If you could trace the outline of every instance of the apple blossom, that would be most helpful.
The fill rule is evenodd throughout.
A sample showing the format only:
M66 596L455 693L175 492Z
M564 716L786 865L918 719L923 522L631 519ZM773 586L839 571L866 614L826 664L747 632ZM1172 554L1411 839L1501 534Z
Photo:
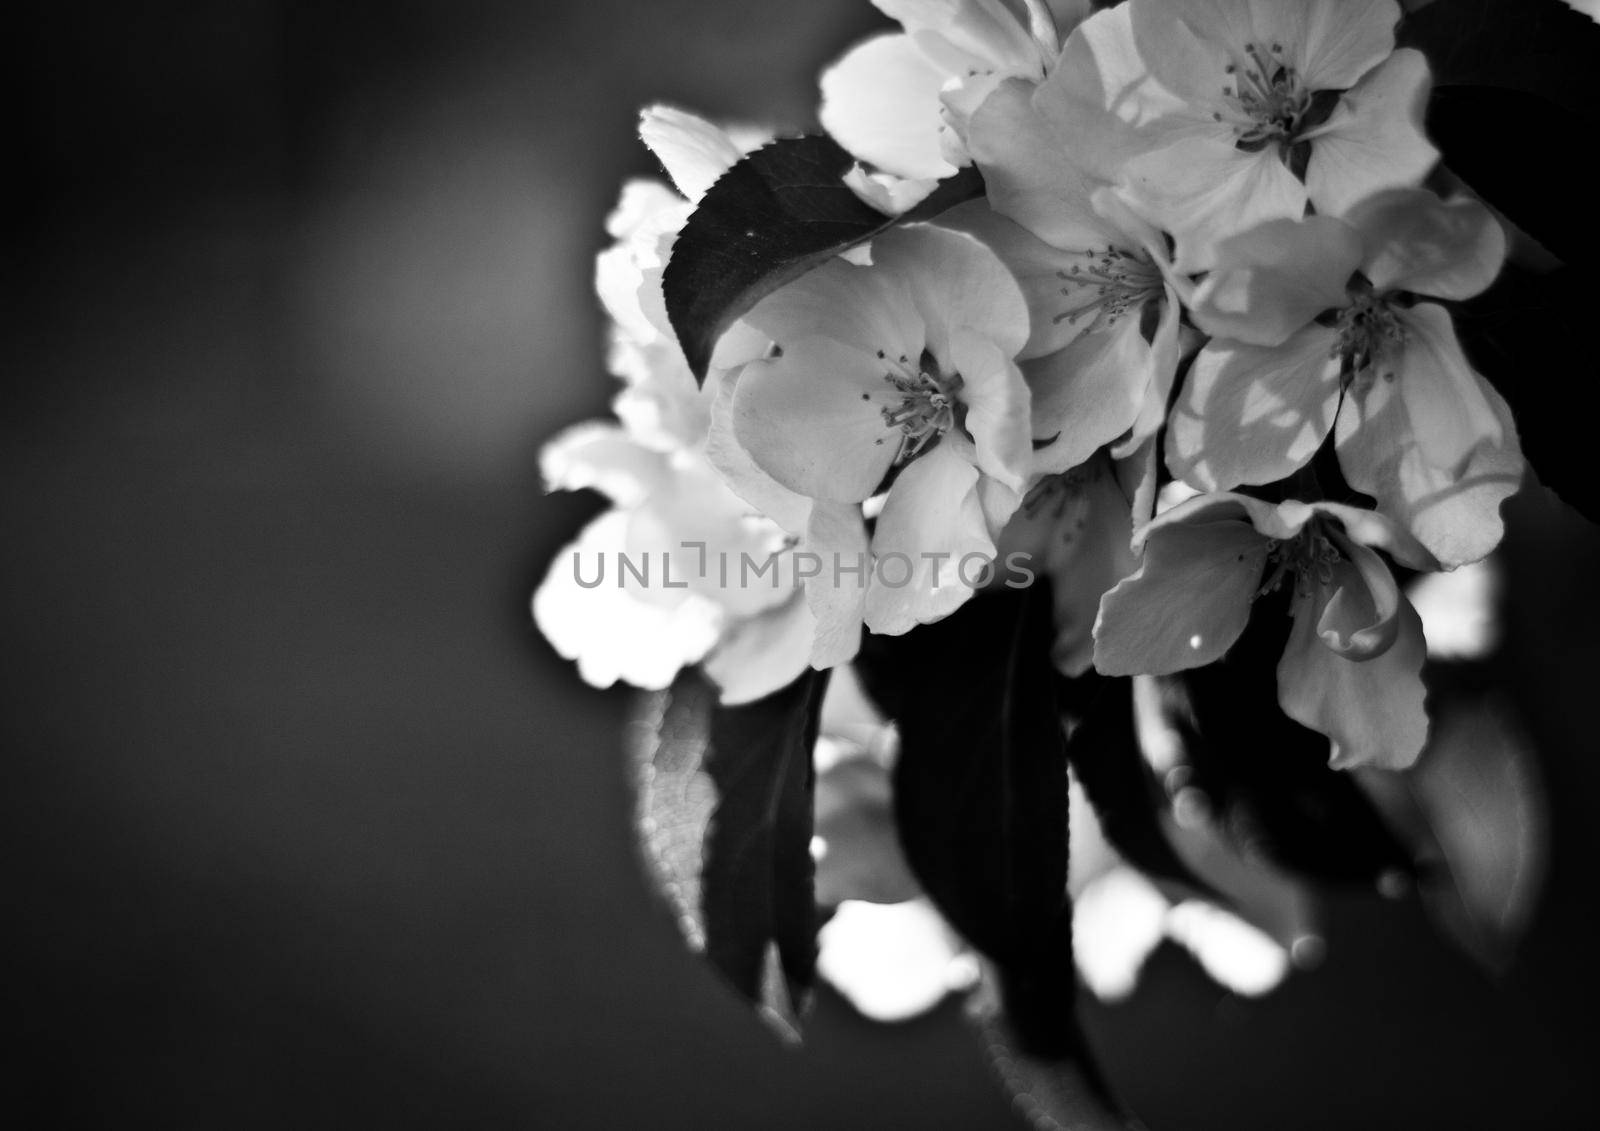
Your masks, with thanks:
M1094 666L1106 675L1166 675L1218 660L1242 634L1257 598L1287 586L1293 622L1278 670L1279 701L1287 716L1331 739L1334 767L1374 764L1393 769L1409 765L1420 753L1428 732L1420 670L1426 652L1420 620L1376 550L1382 549L1408 568L1429 569L1438 565L1421 545L1380 514L1334 503L1289 501L1275 505L1237 493L1199 496L1156 517L1145 530L1143 564L1103 597L1095 630Z
M1343 220L1324 217L1269 222L1222 244L1217 267L1194 294L1194 318L1217 337L1198 354L1172 414L1167 460L1173 472L1204 491L1277 481L1307 463L1333 430L1341 469L1351 486L1376 498L1381 511L1400 521L1448 567L1481 558L1502 536L1498 505L1519 487L1523 462L1505 401L1470 367L1454 334L1450 315L1439 302L1465 299L1489 286L1505 257L1505 236L1487 208L1467 198L1442 202L1423 190L1395 190L1370 198Z
M762 301L746 320L775 343L771 356L748 363L736 379L725 424L733 437L713 435L712 445L748 453L750 469L812 501L804 541L829 567L806 584L818 626L819 665L850 658L863 621L876 632L900 633L954 611L973 591L956 566L972 554L994 559L996 536L1020 503L1030 468L1029 393L1014 359L1028 338L1027 306L1006 268L984 244L968 235L927 225L910 225L873 240L869 264L835 257ZM873 561L893 555L908 560L912 573L903 585L837 575L835 566L861 561L870 553ZM885 493L869 544L860 504ZM751 490L742 477L732 480L736 492ZM742 468L726 460L722 470L738 475Z
M952 174L967 161L963 140L966 118L999 80L1013 75L1038 82L1054 62L1060 47L1059 35L1089 13L1087 0L875 0L873 5L902 24L904 31L876 36L856 46L822 76L821 120L825 129L853 155L899 177L932 181Z
M1175 262L1184 273L1210 268L1218 241L1267 219L1300 217L1310 204L1321 214L1340 215L1364 197L1381 189L1418 184L1438 158L1422 131L1422 113L1430 82L1427 62L1416 50L1394 48L1394 28L1401 12L1394 0L1132 0L1086 20L1067 42L1062 63L1034 95L1040 111L1054 122L1070 153L1119 183L1139 212L1176 239Z

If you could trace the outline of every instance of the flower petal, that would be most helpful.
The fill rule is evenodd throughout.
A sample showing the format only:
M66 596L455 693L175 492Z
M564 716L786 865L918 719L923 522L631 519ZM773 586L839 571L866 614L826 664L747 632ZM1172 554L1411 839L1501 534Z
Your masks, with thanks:
M1223 0L1135 0L1129 5L1132 30L1139 52L1157 81L1195 107L1209 112L1211 105L1224 103L1222 92L1230 77L1225 68L1247 61L1244 48L1255 41L1250 4Z
M1151 222L1173 234L1177 244L1173 261L1175 269L1186 275L1214 267L1219 242L1268 220L1302 217L1308 191L1270 148L1252 154L1235 148L1226 126L1221 128L1216 136L1199 134L1135 158L1126 167L1126 199L1134 209Z
M899 176L918 179L948 177L958 170L943 157L940 139L942 124L940 92L947 77L906 34L879 35L858 45L822 74L820 120L825 130L854 156Z
M1401 12L1396 0L1257 0L1253 6L1258 13L1265 9L1281 13L1280 17L1298 26L1298 66L1304 82L1312 90L1345 90L1355 85L1359 79L1391 53Z
M1434 466L1452 470L1480 441L1499 445L1505 433L1488 399L1485 384L1468 363L1456 337L1450 315L1435 303L1420 303L1402 315L1408 337L1400 364L1399 384L1422 456Z
M1339 402L1339 360L1332 355L1337 333L1329 328L1311 324L1275 349L1213 341L1196 357L1171 416L1166 460L1173 474L1201 490L1221 490L1241 484L1261 484L1279 480L1308 463L1332 428Z
M975 464L987 476L1006 486L1020 499L1032 464L1032 439L1030 429L1030 391L1019 370L994 344L974 331L964 328L957 330L951 343L952 361L965 381L959 397L968 408L965 425L973 439Z
M1347 659L1362 660L1382 653L1394 642L1399 626L1397 609L1402 598L1389 567L1370 549L1334 532L1333 537L1342 558L1332 566L1330 578L1323 587L1327 598L1317 619L1317 633L1325 646Z
M612 510L592 521L566 550L557 555L532 601L534 621L558 654L577 663L580 676L590 685L605 688L620 680L644 689L658 690L669 685L682 667L699 659L716 643L724 618L716 604L690 593L671 605L642 600L620 584L619 561L626 544L630 516L624 511Z
M1419 51L1400 49L1343 96L1329 120L1312 133L1312 151L1306 173L1305 190L1320 214L1340 216L1367 196L1384 189L1418 185L1438 160L1438 151L1427 139L1423 125L1424 109L1431 83L1427 61Z
M745 619L734 625L703 663L704 672L720 687L720 703L731 705L752 702L788 685L807 669L811 659L816 623L803 594L792 592L783 604L760 615Z
M937 620L954 611L972 595L974 588L963 580L961 564L970 554L992 561L995 552L977 489L979 472L952 450L952 445L942 443L907 465L891 487L872 539L872 550L878 566L866 595L864 618L872 632L900 635L919 624ZM976 562L966 566L966 576L977 578ZM909 562L909 576L903 584L895 585L906 573Z
M1428 459L1417 436L1409 401L1393 383L1380 380L1352 390L1340 412L1335 435L1341 468L1352 487L1375 498L1381 511L1404 525L1446 569L1482 558L1498 544L1504 532L1499 507L1520 488L1524 466L1511 413L1500 395L1484 382L1478 388L1498 424L1499 440L1480 442L1458 466L1441 467Z
M1449 300L1464 300L1481 292L1493 282L1505 258L1508 244L1504 230L1486 206L1466 196L1444 202L1426 190L1396 189L1370 197L1351 210L1347 221L1360 232L1366 249L1363 272L1378 290L1406 291Z
M734 390L732 412L735 438L760 468L786 488L811 498L855 504L875 493L898 452L899 432L888 427L880 411L884 388L883 371L877 358L829 338L809 337L786 343L783 355L747 364Z
M1153 378L1154 353L1141 334L1138 317L1125 317L1108 330L1084 336L1057 353L1027 364L1025 368L1033 395L1033 427L1036 444L1043 445L1033 454L1036 472L1061 473L1084 463L1096 450L1126 433L1140 416Z
M1329 737L1332 743L1331 765L1342 770L1366 764L1388 769L1403 769L1414 762L1426 742L1428 725L1420 670L1426 655L1420 620L1408 601L1401 599L1397 611L1398 626L1393 644L1380 654L1363 660L1351 660L1326 647L1319 634L1311 595L1298 602L1293 625L1278 671L1280 705L1289 717Z
M667 170L677 188L691 201L698 202L712 184L743 157L743 151L723 129L696 115L669 106L657 104L646 108L640 114L639 137Z
M669 460L665 454L646 447L615 425L598 422L586 422L567 429L546 443L540 453L540 466L546 489L574 491L589 488L597 489L622 508L636 506L665 481L670 472Z
M820 670L851 661L859 649L870 566L867 534L860 507L819 501L813 506L802 549L818 558L822 571L806 580L806 602L816 621L810 666ZM861 573L848 572L858 565L864 567Z
M874 268L898 278L908 291L925 328L925 345L942 361L949 361L950 331L957 325L973 326L997 346L1008 359L1017 356L1029 338L1028 307L1018 285L998 256L979 239L966 233L918 223L892 230L872 241Z
M1163 523L1159 517L1145 536L1143 563L1138 572L1123 580L1102 599L1095 627L1094 667L1107 675L1168 674L1214 662L1231 646L1244 629L1262 576L1267 540L1248 523L1231 517L1212 521Z
M1064 144L1060 134L1035 107L1035 87L1016 79L1002 83L971 117L966 146L984 176L986 195L994 210L1013 220L1049 245L1066 250L1084 250L1105 244L1110 234L1106 223L1092 208L1091 195L1099 181L1075 160L1075 150Z
M1057 316L1064 312L1063 274L1082 261L1082 256L1047 244L1021 225L991 209L985 201L977 200L957 206L939 217L939 225L975 235L998 256L1014 278L1028 306L1030 338L1018 355L1019 360L1045 356L1071 343L1093 320L1089 318L1071 319Z
M1278 346L1322 312L1348 305L1347 283L1362 262L1362 242L1355 230L1340 220L1313 215L1303 220L1271 220L1225 241L1217 248L1217 265L1196 290L1191 303L1195 323L1210 334L1260 346Z
M902 24L913 37L924 43L933 40L924 50L951 75L971 69L1029 69L1042 74L1041 49L1019 18L1002 0L873 0L875 6Z
M763 299L742 319L785 350L796 338L825 337L872 356L881 349L891 357L906 356L914 361L925 346L922 320L905 285L893 273L872 265L862 266L837 257L823 263Z
M742 370L730 370L715 376L715 396L710 408L710 421L704 452L708 461L717 471L731 490L749 504L755 512L772 520L790 534L799 535L806 529L812 504L809 498L785 487L762 469L737 440L734 429L733 406L735 389Z

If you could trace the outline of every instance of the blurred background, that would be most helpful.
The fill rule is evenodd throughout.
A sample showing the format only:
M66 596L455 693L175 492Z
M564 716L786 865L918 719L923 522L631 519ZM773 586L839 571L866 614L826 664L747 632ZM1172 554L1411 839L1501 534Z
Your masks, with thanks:
M25 5L10 21L14 172L6 178L7 291L0 459L4 787L0 792L11 1027L24 1041L11 1103L36 1127L1019 1128L953 1005L894 1029L869 1024L825 992L806 1048L782 1049L685 952L637 867L620 735L629 697L587 689L532 630L526 600L549 560L599 502L541 494L536 446L560 426L604 412L610 393L590 266L622 178L653 171L633 132L638 106L661 99L713 116L808 126L819 67L879 21L865 0L298 3L239 0L231 4ZM1546 496L1517 504L1504 670L1539 752L1549 796L1551 870L1524 949L1499 983L1433 931L1414 902L1352 892L1331 905L1326 963L1258 1001L1231 996L1166 947L1127 1003L1085 1008L1111 1076L1152 1128L1570 1126L1593 1046L1588 799L1595 795L1592 725L1578 717L1599 662L1596 538Z

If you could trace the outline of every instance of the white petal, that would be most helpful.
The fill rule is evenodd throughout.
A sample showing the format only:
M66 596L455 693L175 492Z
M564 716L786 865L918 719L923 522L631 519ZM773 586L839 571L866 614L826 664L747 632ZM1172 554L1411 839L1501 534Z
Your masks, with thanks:
M1270 148L1253 154L1236 149L1225 126L1218 135L1197 135L1134 159L1126 168L1128 202L1143 216L1174 235L1177 245L1173 263L1178 272L1189 274L1215 266L1218 243L1270 219L1297 219L1305 213L1306 189Z
M938 179L952 175L958 170L942 156L939 134L942 125L940 93L947 75L928 60L908 35L890 34L869 39L850 50L841 60L822 74L821 85L823 100L819 116L824 129L854 156L902 177Z
M735 705L757 700L790 684L810 665L816 623L803 594L795 592L779 607L736 623L702 664L706 674L719 685L721 703Z
M968 408L965 425L973 439L977 466L986 475L1005 485L1020 497L1032 463L1032 435L1030 429L1030 392L1018 367L987 338L968 328L957 329L951 340L951 360L964 383L958 397Z
M1420 303L1402 315L1408 336L1399 365L1399 389L1405 401L1420 452L1432 466L1453 470L1478 443L1500 444L1505 436L1499 420L1486 395L1484 382L1470 367L1456 337L1450 315L1435 303Z
M788 489L811 498L854 504L874 494L898 451L900 433L887 425L880 411L886 387L878 359L829 338L813 337L787 343L783 356L751 363L744 368L733 394L734 437L760 468Z
M1191 305L1196 324L1211 334L1259 346L1278 346L1324 311L1346 306L1348 280L1362 262L1362 242L1352 227L1336 219L1314 215L1303 220L1271 220L1220 243L1215 267L1195 291Z
M1065 347L1091 324L1092 318L1066 319L1064 314L1063 275L1084 260L1080 253L1063 251L1041 240L1021 225L995 211L982 199L962 204L940 216L939 225L972 234L993 250L1014 278L1027 303L1031 337L1019 354L1019 359L1043 357Z
M1153 352L1140 333L1138 314L1130 314L1110 329L1082 337L1063 350L1028 364L1025 368L1033 394L1033 427L1036 443L1043 445L1035 452L1035 469L1047 473L1062 472L1078 466L1098 449L1125 434L1141 414L1153 375Z
M1327 122L1313 132L1312 151L1306 174L1305 190L1320 214L1340 216L1367 196L1387 188L1411 186L1420 183L1439 158L1423 129L1424 109L1431 82L1426 58L1415 50L1400 49L1347 93Z
M715 396L710 409L710 421L704 454L733 492L745 500L755 512L765 516L793 535L804 533L811 509L811 499L782 485L760 468L738 441L734 431L733 414L734 393L741 370L729 370L708 380L708 385L715 381Z
M942 360L947 360L950 332L957 326L970 326L992 341L1008 359L1017 356L1029 338L1028 307L1018 285L997 255L975 236L920 223L895 229L873 240L872 252L876 268L897 277L909 292L926 329L926 344Z
M1246 625L1265 562L1267 540L1248 523L1237 519L1165 523L1159 517L1145 535L1143 563L1138 571L1104 596L1095 628L1095 667L1106 675L1166 674L1214 662L1233 644Z
M1329 737L1332 743L1331 765L1343 769L1369 764L1388 769L1403 769L1415 761L1426 741L1428 724L1420 671L1426 652L1420 620L1408 602L1400 599L1398 633L1393 644L1380 655L1358 661L1349 659L1326 647L1319 637L1309 598L1303 598L1278 669L1280 704L1289 717Z
M611 510L589 524L576 541L554 559L532 602L533 618L554 649L565 658L576 661L583 679L595 687L607 687L619 680L648 690L667 687L682 667L700 659L717 641L722 622L722 612L712 603L690 593L672 606L641 600L619 584L619 561L627 540L628 514Z
M1443 299L1462 300L1480 293L1494 281L1507 254L1506 232L1485 205L1465 196L1445 202L1426 190L1395 189L1369 198L1353 208L1346 219L1360 232L1366 249L1363 272L1377 289L1406 291Z
M820 501L813 506L801 551L815 556L821 570L806 582L806 600L816 622L811 661L813 668L824 669L850 661L858 652L863 622L863 609L870 578L869 542L860 507Z
M696 115L660 104L645 108L640 115L639 133L641 139L667 170L677 188L691 201L698 202L715 181L742 158L744 152L723 129Z
M1257 0L1256 9L1277 8L1299 25L1301 49L1298 64L1304 82L1312 90L1344 90L1352 86L1391 52L1394 42L1394 30L1402 12L1394 0Z
M967 69L1029 69L1042 74L1041 50L1016 13L1001 0L873 0L875 6L903 25L919 41L933 40L928 52L945 67L946 73L955 74Z
M540 454L541 473L548 490L577 490L592 488L600 491L621 507L636 506L666 480L671 471L667 455L646 447L615 425L598 422L587 422L569 428L546 443Z
M1485 383L1479 387L1498 423L1500 440L1478 444L1458 467L1439 467L1424 454L1406 399L1394 383L1379 380L1353 391L1340 411L1336 432L1340 465L1350 485L1376 499L1381 510L1400 522L1447 568L1480 559L1497 546L1503 534L1500 505L1520 488L1524 466L1511 415L1501 396Z
M863 618L873 632L895 635L948 615L966 601L975 590L963 577L976 581L980 575L978 558L992 561L995 552L977 489L979 471L952 450L953 444L942 443L907 465L891 487L871 542L878 569L867 592Z
M870 355L882 350L892 358L905 354L914 362L925 344L921 318L903 281L893 273L870 265L863 266L833 257L760 301L742 320L786 350L795 339L823 336Z
M1091 195L1098 182L1076 159L1076 149L1066 144L1052 124L1035 107L1035 87L1018 80L1011 80L999 85L972 117L968 127L967 148L984 176L986 196L995 210L1013 220L1050 245L1067 250L1084 250L1108 242L1107 224L1092 208Z
M1274 349L1215 341L1196 357L1172 414L1168 436L1167 461L1171 472L1202 491L1226 489L1242 484L1262 484L1281 479L1308 462L1331 430L1339 401L1339 361L1332 353L1337 334L1328 328L1313 324Z

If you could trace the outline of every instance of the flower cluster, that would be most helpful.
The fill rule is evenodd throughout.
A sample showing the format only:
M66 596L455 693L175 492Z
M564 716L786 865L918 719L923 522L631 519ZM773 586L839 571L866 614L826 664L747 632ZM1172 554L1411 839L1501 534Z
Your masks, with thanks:
M552 487L599 487L615 505L584 532L573 553L617 557L613 580L563 555L535 599L540 627L592 682L663 687L681 666L702 661L732 703L854 658L863 632L898 635L947 616L993 580L955 566L1023 553L1054 586L1058 666L1065 674L1166 675L1219 660L1255 617L1289 615L1277 684L1283 712L1329 738L1335 766L1408 766L1425 744L1422 627L1394 572L1450 570L1485 557L1501 539L1500 505L1518 489L1524 471L1515 427L1503 398L1474 370L1456 337L1451 308L1488 288L1508 253L1501 222L1466 190L1435 194L1437 153L1422 130L1431 71L1420 52L1396 46L1397 0L1131 0L1097 11L1081 0L873 0L905 29L861 43L822 75L821 124L858 163L844 181L886 217L884 228L761 294L723 333L702 388L689 371L662 298L662 269L695 202L753 144L676 110L647 110L642 133L677 185L630 184L609 227L618 244L601 255L598 288L613 321L620 425L585 425L551 443L544 465ZM902 215L963 168L981 175L982 194L932 215ZM757 557L792 584L751 587L706 563ZM616 568L630 550L673 566L671 587ZM870 566L894 555L912 563L900 585Z

